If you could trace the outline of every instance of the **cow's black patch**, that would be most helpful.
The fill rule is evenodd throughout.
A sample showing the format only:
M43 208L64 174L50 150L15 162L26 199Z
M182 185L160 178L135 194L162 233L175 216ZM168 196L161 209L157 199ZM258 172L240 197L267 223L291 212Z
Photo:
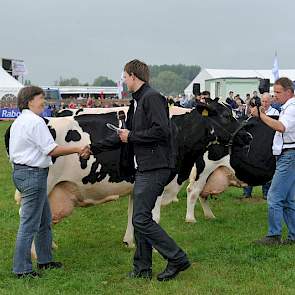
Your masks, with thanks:
M67 142L73 141L76 142L81 140L81 136L77 130L69 130L66 135L65 140Z
M51 134L54 140L56 140L56 130L50 126L48 126L49 121L48 119L43 117L43 119L45 122L49 130L49 131ZM51 157L52 159L53 165L56 161L57 157Z
M6 131L4 136L5 146L8 156L9 154L9 146L10 132L11 126L9 126Z
M230 159L230 163L239 179L247 183L252 186L261 185L271 180L275 170L275 158L272 153L272 144L275 131L269 127L260 120L256 118L251 118L249 121L241 131L239 131L233 143L232 152ZM249 134L251 134L251 141L249 144Z
M81 112L83 112L83 110L85 109L81 108L77 111L76 111L75 115L77 115Z
M206 150L206 148L210 141L214 140L214 136L210 134L208 125L204 117L199 114L197 110L193 110L192 112L181 115L173 116L171 120L172 130L173 136L175 137L174 141L176 144L176 151L177 149L176 158L176 174L178 174L177 182L180 184L188 178L190 174L191 170L195 163L199 166L199 162L203 155ZM201 173L199 169L198 174Z
M56 130L50 126L48 126L48 128L54 140L56 140Z
M87 161L89 160L81 158L79 159L80 161L80 165L82 169L86 169L87 167Z
M73 116L73 111L69 110L61 110L63 111L59 111L56 115L56 117L64 117Z
M89 183L93 184L102 180L109 174L109 182L119 182L125 180L123 175L121 175L120 170L120 158L121 150L122 149L118 148L110 151L105 151L94 155L95 161L91 166L89 175L85 176L81 181L85 184ZM96 143L103 140L108 137L117 136L114 132L106 127L106 123L110 123L116 126L120 125L119 124L116 111L111 113L101 114L87 114L76 116L74 118L82 129L83 131L89 134L91 143ZM81 168L86 167L87 163L81 159L80 160Z

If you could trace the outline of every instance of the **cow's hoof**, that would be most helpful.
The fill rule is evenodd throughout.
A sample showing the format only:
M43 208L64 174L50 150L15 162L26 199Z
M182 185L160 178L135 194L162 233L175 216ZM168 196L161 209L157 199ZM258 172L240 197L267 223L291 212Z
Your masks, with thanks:
M217 218L213 215L209 215L211 216L205 216L206 221L207 220L212 220Z
M196 223L196 219L195 218L191 219L192 218L186 218L186 222L189 223Z

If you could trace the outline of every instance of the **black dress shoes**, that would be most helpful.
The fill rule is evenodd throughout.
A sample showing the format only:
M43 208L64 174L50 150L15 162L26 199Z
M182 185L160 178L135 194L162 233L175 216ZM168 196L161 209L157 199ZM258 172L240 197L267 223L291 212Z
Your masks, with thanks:
M179 272L184 271L190 267L190 263L188 260L183 263L175 266L168 263L167 267L166 268L162 273L158 274L157 279L159 281L167 281L173 279L177 276Z
M138 271L134 270L128 273L128 278L140 278L147 279L151 280L152 278L152 270L146 270Z
M38 278L42 276L38 273L34 271L30 272L17 274L15 274L17 278L21 279L24 278Z
M37 267L39 270L54 269L62 268L63 266L63 264L59 262L55 262L53 261L48 263L42 264L37 263Z

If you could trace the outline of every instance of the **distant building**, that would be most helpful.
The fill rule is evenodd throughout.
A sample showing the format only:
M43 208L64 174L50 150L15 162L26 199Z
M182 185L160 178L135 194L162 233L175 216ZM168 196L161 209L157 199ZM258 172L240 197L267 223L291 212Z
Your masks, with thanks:
M69 98L84 99L89 97L96 98L111 98L118 97L119 89L118 87L110 87L106 86L106 87L84 86L42 86L42 88L45 92L46 96L46 99L65 99Z
M270 79L270 84L273 85L274 81L272 70L242 70L220 69L202 69L201 71L193 80L187 87L183 92L188 96L193 94L193 83L199 83L201 91L208 90L211 94L211 98L220 97L224 102L230 90L236 94L240 94L242 98L248 93L252 94L253 91L258 91L260 79ZM279 73L280 77L287 77L294 81L295 79L295 69L289 69L285 70L280 68Z

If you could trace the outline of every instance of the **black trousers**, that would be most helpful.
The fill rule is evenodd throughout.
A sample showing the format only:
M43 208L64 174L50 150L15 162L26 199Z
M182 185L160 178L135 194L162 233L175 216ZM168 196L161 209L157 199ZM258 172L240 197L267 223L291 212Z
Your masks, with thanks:
M169 178L171 170L165 168L142 172L137 171L135 179L135 182L133 194L133 219L134 233L136 245L136 249L134 257L134 268L136 271L149 270L152 266L152 246L167 260L169 264L176 265L180 264L187 260L186 254L179 248L175 242L152 218L152 213L157 197L161 195Z

